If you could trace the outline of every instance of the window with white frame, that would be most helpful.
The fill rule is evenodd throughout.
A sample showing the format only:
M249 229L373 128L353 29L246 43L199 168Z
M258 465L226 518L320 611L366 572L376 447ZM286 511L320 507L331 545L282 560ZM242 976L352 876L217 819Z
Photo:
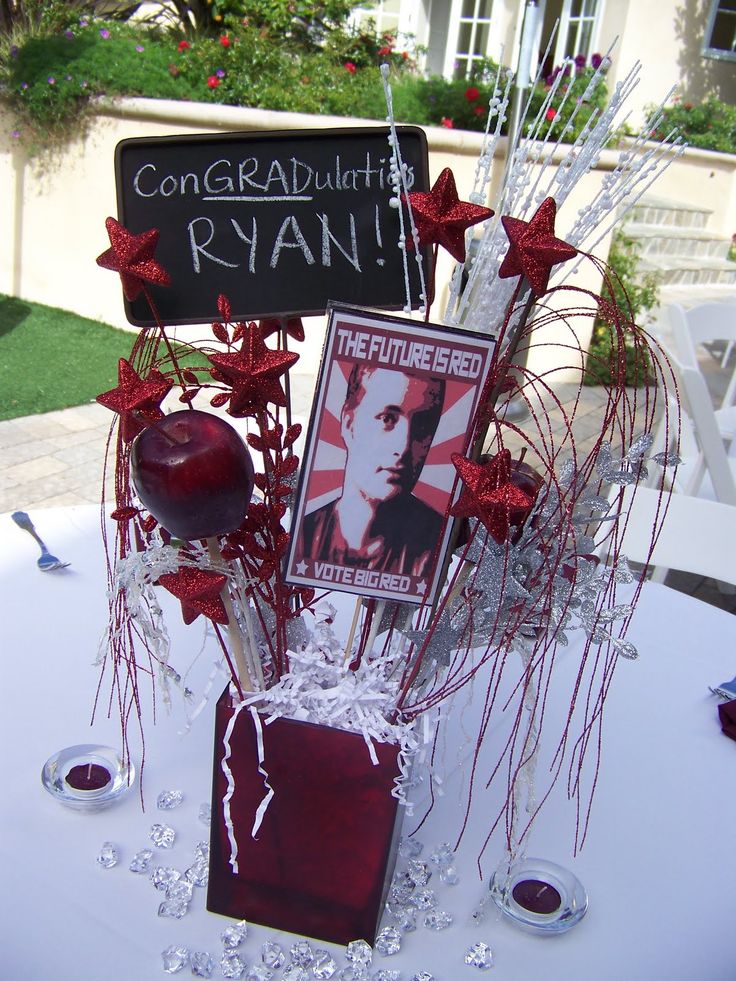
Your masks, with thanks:
M369 21L375 22L376 34L381 35L389 33L396 37L398 30L401 4L401 0L378 0L369 6L356 8L352 11L351 20L356 26L367 27Z
M479 61L487 56L491 26L491 17L493 0L462 0L458 22L457 41L455 47L452 75L455 78L464 78L469 76Z
M587 58L592 54L597 40L597 27L602 3L597 0L563 0L554 57L554 61L557 66L567 57L574 57L581 54Z
M703 53L706 57L727 60L736 60L736 0L713 0L710 11L704 39Z

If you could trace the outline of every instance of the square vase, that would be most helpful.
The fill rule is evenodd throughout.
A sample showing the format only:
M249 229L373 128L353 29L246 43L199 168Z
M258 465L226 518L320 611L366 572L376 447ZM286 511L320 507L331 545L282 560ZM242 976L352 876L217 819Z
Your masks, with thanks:
M374 743L378 764L373 764L365 741L360 734L280 717L269 724L261 717L265 779L259 768L256 726L248 709L240 711L230 737L229 765L235 785L229 804L231 822L237 845L237 873L231 865L231 847L223 803L229 784L222 768L225 732L235 710L226 689L218 702L216 712L209 883L206 906L210 911L341 945L361 938L373 944L394 868L403 809L391 791L399 771L397 745ZM266 780L274 792L255 837L251 834L257 810L267 793Z

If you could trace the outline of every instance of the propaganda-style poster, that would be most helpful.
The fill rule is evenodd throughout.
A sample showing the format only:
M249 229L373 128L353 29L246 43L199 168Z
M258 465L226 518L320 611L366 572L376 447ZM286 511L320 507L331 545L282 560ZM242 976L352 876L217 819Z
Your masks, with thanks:
M493 353L494 339L474 333L335 306L331 311L295 507L286 577L289 582L418 604L435 598L452 523L446 517L456 479L451 454L464 452Z

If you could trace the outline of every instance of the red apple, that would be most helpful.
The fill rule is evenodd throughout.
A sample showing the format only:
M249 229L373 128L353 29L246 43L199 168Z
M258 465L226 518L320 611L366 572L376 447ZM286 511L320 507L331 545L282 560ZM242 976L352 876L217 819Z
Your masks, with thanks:
M217 415L196 410L183 410L169 414L142 432L134 442L131 454L131 471L133 483L141 501L156 519L175 537L188 541L226 534L238 528L244 519L250 501L254 479L253 465L246 445L232 426Z

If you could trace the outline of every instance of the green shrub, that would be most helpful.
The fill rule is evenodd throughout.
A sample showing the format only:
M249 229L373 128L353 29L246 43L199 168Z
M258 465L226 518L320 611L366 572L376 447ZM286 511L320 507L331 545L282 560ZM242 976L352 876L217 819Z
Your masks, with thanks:
M619 376L618 366L621 355L625 360L625 385L640 386L651 381L651 363L647 354L632 331L617 332L604 318L596 318L587 357L584 381L587 385L611 385ZM653 308L658 303L658 280L652 272L639 277L638 270L640 260L638 243L618 229L613 236L607 264L611 267L610 284L605 283L602 293L604 299L614 302L620 310L629 312L632 320L636 323L642 313Z
M662 122L655 134L656 138L665 139L675 127L690 146L728 153L736 153L736 106L725 103L712 96L699 104L676 100L674 104L665 108Z

